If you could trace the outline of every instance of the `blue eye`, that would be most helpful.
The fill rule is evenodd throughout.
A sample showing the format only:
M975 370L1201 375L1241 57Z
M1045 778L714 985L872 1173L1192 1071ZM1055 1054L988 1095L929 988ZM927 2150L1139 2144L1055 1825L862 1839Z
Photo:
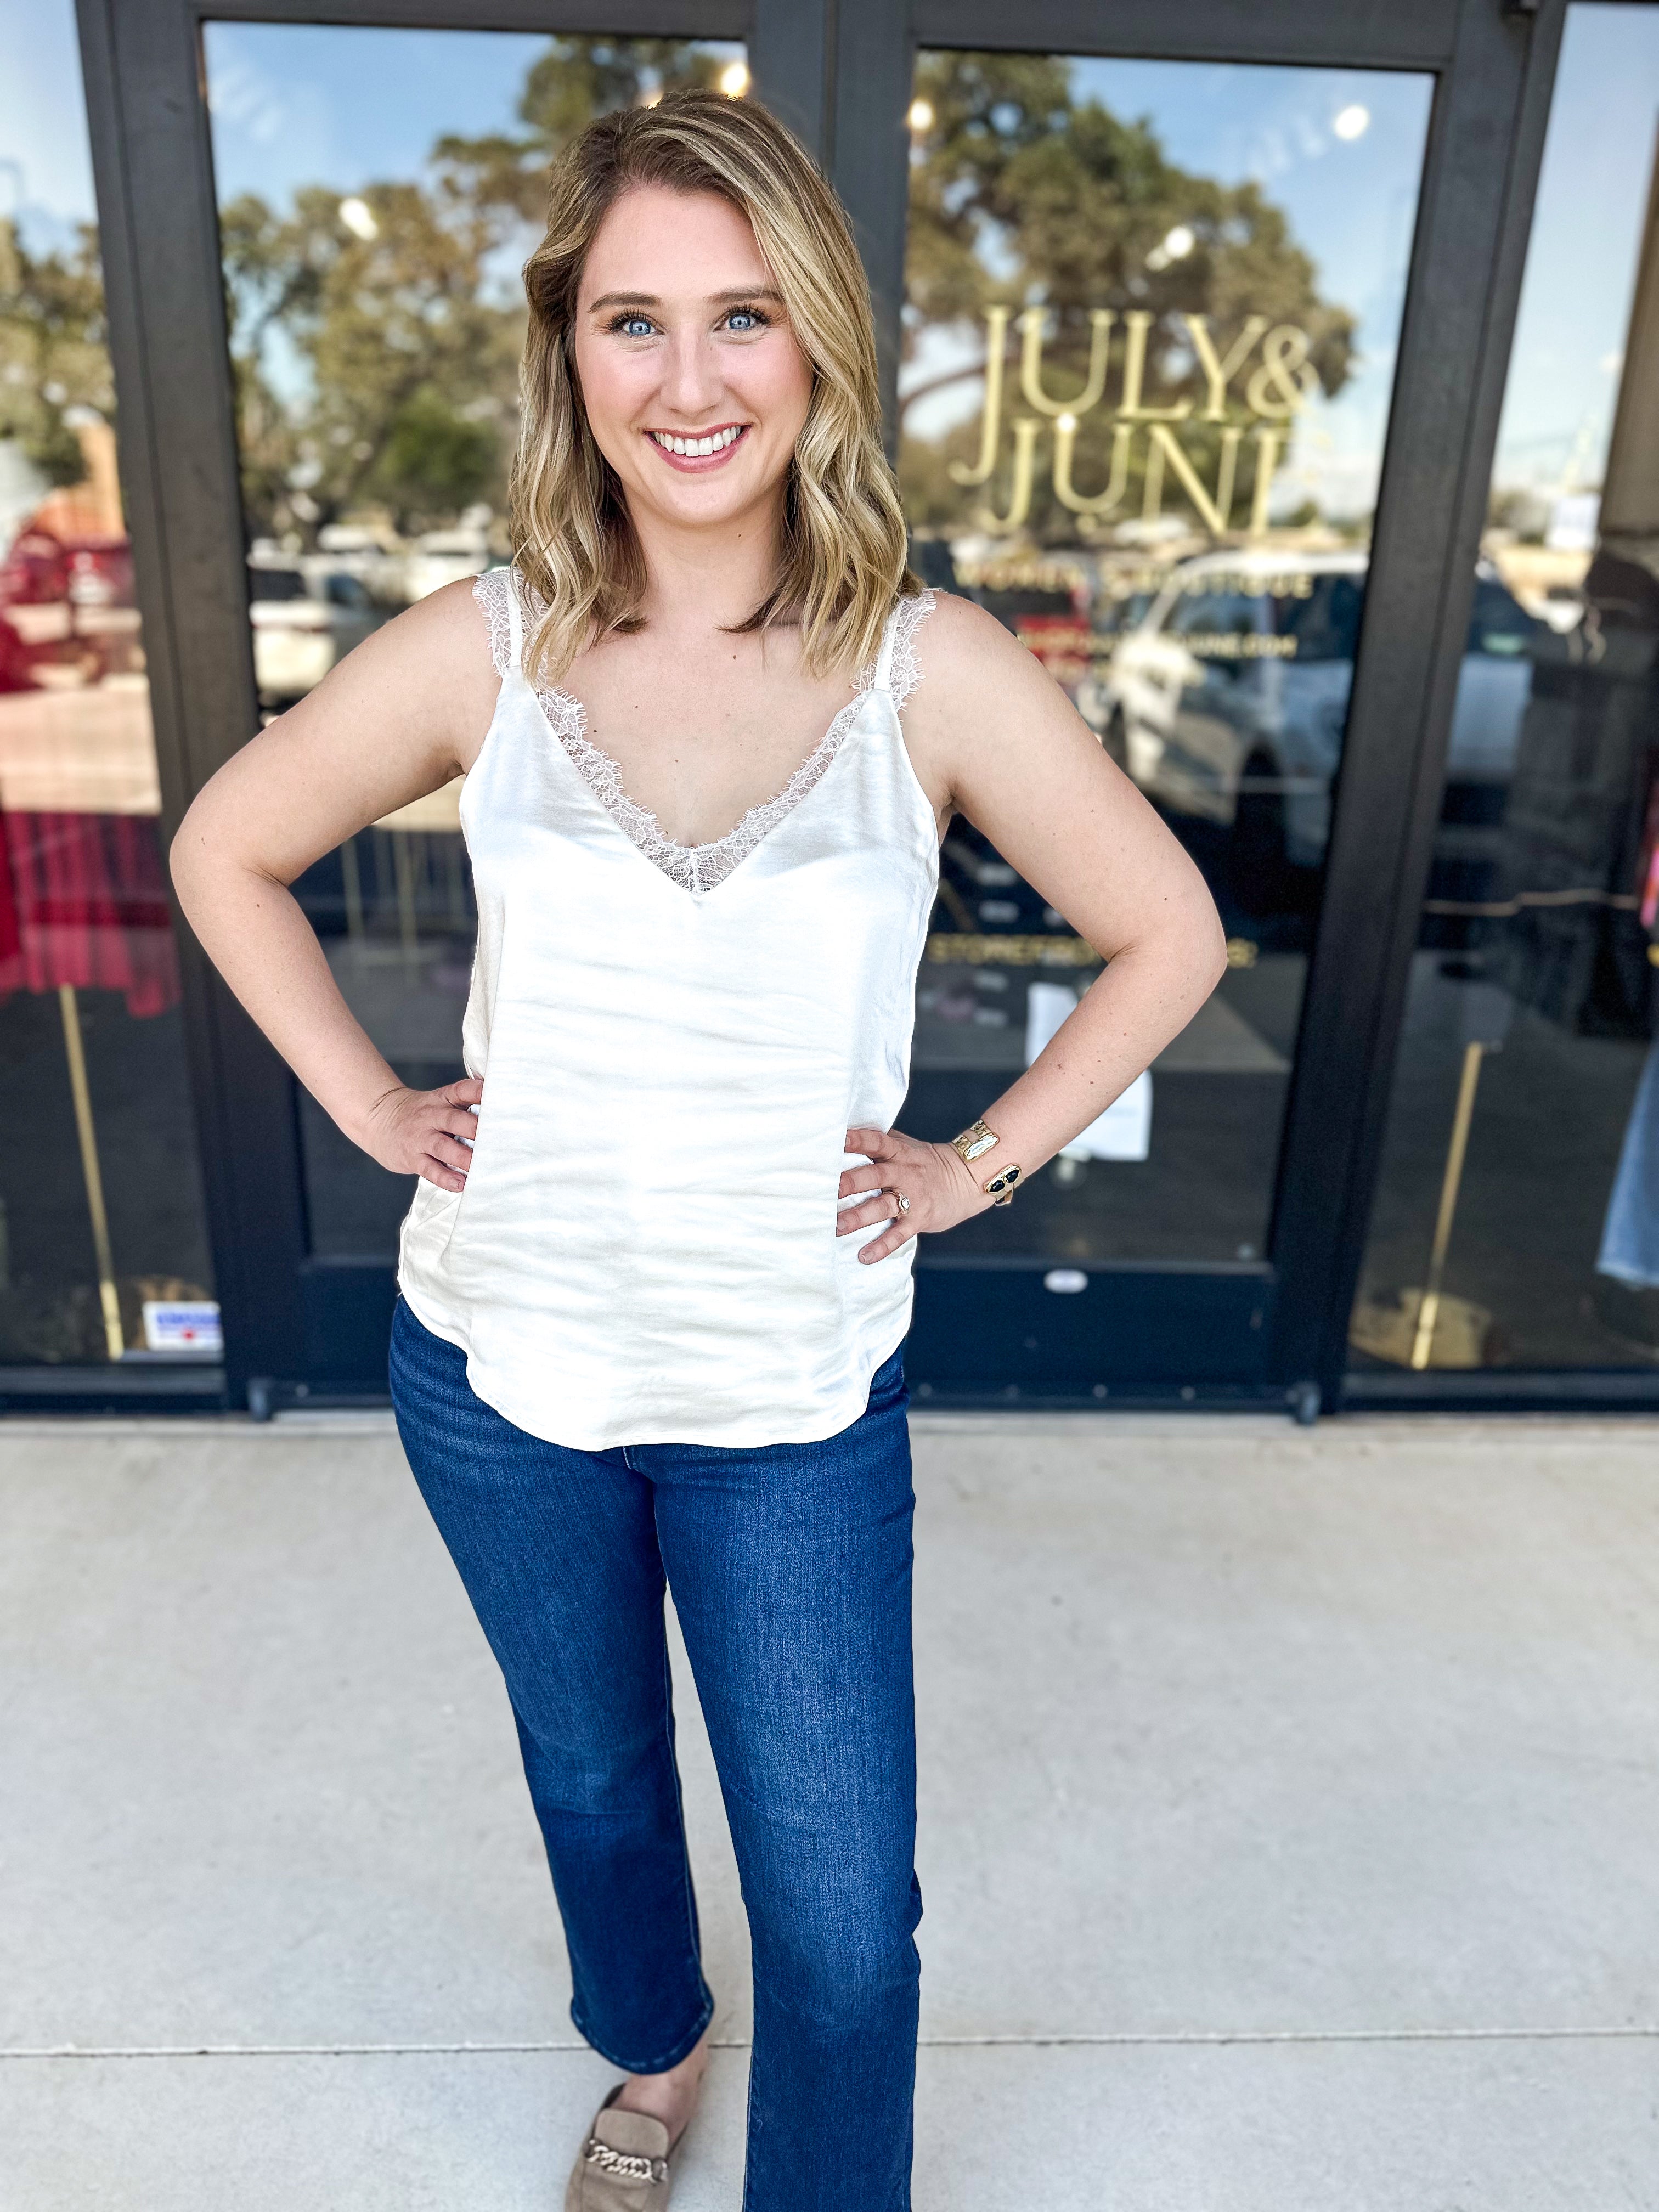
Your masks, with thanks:
M653 327L647 318L639 315L630 315L621 318L614 328L629 336L645 336L650 334Z
M769 319L762 311L755 308L732 309L727 319L727 326L733 330L744 332L768 326Z

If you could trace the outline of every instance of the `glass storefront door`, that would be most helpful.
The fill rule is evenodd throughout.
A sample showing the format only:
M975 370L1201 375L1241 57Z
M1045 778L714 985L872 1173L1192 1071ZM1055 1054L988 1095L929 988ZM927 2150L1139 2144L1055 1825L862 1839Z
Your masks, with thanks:
M914 85L898 465L921 573L981 601L1027 643L1204 870L1229 933L1229 972L1214 998L1140 1081L1056 1160L1009 1214L991 1215L921 1252L921 1374L965 1383L992 1333L1000 1373L1054 1376L1097 1397L1140 1379L1248 1380L1261 1371L1280 1139L1340 777L1432 86L1420 75L937 50L918 55ZM963 1127L1040 1051L1101 969L1094 950L962 818L945 839L941 889L920 989L908 1128L939 1139Z
M525 319L519 270L538 236L546 163L595 114L696 82L741 97L748 81L743 46L729 42L210 21L204 45L237 416L254 674L264 720L299 698L369 630L427 592L507 560L506 473L517 434L517 380ZM375 824L313 867L295 887L349 1002L400 1077L422 1089L457 1079L476 921L455 784ZM302 1090L297 1098L313 1298L376 1310L383 1335L398 1226L414 1188L356 1150ZM374 1326L311 1331L319 1364L335 1343L349 1368Z
M517 284L548 154L595 111L693 77L805 118L854 217L872 276L916 565L930 581L974 595L1024 640L1202 867L1225 917L1231 965L1212 1001L1150 1072L1008 1211L922 1249L911 1367L922 1394L1080 1399L1245 1393L1336 1403L1437 771L1420 769L1459 690L1449 781L1354 1345L1358 1363L1405 1372L1430 1288L1490 1316L1481 1359L1559 1358L1641 1341L1646 1284L1626 1267L1646 1053L1638 806L1596 781L1632 766L1637 691L1609 561L1636 544L1644 434L1627 371L1607 459L1577 411L1510 433L1478 579L1469 483L1484 476L1556 57L1560 8L1389 10L1316 0L1196 19L1032 0L1017 27L993 0L800 10L781 0L637 0L615 39L564 6L415 9L424 28L388 28L379 0L337 0L329 23L216 18L210 0L125 0L82 10L109 315L169 816L243 738L401 605L505 556L503 474L514 433ZM339 1138L186 949L185 995L234 1403L381 1385L396 1226L409 1194ZM1006 1087L1100 970L1094 951L968 823L951 826L919 994L909 1128L948 1136ZM474 919L453 791L363 831L299 885L348 996L396 1067L423 1085L453 1073ZM73 979L107 1200L110 1268L52 1245L96 1331L110 1273L130 1357L128 1269L212 1293L205 1261L124 1227L182 1179L108 1165L178 1066L100 1072L92 983ZM1620 235L1632 284L1641 162L1611 123L1579 158L1606 203L1562 232L1599 363L1622 343L1603 267ZM143 672L80 653L29 689L114 700ZM1573 1161L1576 1228L1551 1243L1534 1190L1544 1158ZM1589 1243L1577 1287L1517 1315L1513 1258L1559 1271ZM1533 372L1547 401L1583 384L1582 348ZM80 384L56 372L37 389L78 440ZM1482 1209L1530 1204L1526 1238L1487 1233ZM1449 1246L1437 1230L1458 1129L1462 1174ZM169 1017L119 997L120 1020L158 1040ZM1636 5L1573 7L1573 25L1651 17ZM1499 1134L1534 1180L1492 1177ZM1635 61L1605 79L1631 100L1648 78ZM1552 1154L1540 1133L1572 1114L1580 1133ZM0 453L21 383L8 353ZM1437 1367L1464 1322L1431 1332ZM1548 491L1542 523L1509 495ZM1502 1052L1487 1018L1508 994Z
M145 657L116 451L117 421L86 121L70 0L0 0L0 1097L11 1136L0 1161L0 1368L187 1366L216 1358L221 1341L185 1066L179 974L157 829L161 799Z
M1364 1278L1351 1326L1354 1388L1425 1371L1641 1368L1659 1363L1659 167L1655 164L1659 6L1587 4L1568 12L1492 477L1474 611L1457 693L1429 895L1425 902Z

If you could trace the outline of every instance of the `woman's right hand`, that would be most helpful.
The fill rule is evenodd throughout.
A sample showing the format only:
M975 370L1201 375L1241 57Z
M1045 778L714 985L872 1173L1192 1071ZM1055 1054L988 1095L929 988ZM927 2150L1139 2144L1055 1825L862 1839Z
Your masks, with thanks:
M467 1078L428 1092L402 1087L384 1093L371 1109L362 1147L381 1165L397 1174L414 1174L448 1192L463 1191L472 1157L470 1141L477 1127L473 1109L483 1100L483 1079Z

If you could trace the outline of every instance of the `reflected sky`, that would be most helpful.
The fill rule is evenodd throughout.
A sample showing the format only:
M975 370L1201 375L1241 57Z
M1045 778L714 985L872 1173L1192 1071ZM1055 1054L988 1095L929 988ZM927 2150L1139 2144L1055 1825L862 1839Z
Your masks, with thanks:
M517 99L530 68L548 48L544 36L467 30L393 30L326 26L216 22L205 27L217 190L222 204L247 191L281 204L300 186L322 181L340 191L417 173L434 140L446 131L468 137L514 127ZM701 50L725 59L743 58L739 43L698 41Z
M1599 483L1610 431L1633 289L1640 234L1659 134L1659 5L1575 4L1569 12L1553 106L1498 441L1495 486L1558 491Z
M18 218L29 244L37 250L66 243L73 223L94 219L94 195L73 0L0 0L0 216Z
M1318 267L1322 289L1360 316L1362 347L1370 354L1376 329L1397 323L1433 81L1421 75L1200 64L1085 60L1073 65L1077 94L1092 96L1120 116L1150 118L1170 161L1228 185L1252 180L1285 212L1296 239Z

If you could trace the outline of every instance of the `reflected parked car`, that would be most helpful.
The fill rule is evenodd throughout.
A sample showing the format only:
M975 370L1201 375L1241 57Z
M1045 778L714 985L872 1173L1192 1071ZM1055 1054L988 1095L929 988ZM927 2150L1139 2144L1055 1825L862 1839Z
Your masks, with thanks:
M249 563L249 592L257 686L261 702L276 708L291 703L312 690L332 667L374 629L383 618L359 577L341 571L307 571L297 562L282 563L263 560Z
M1137 627L1119 642L1098 690L1103 740L1142 788L1170 811L1203 818L1232 832L1238 875L1267 884L1277 868L1318 866L1329 836L1332 787L1340 756L1369 564L1363 551L1304 555L1262 549L1206 555L1177 567ZM1484 562L1480 568L1451 738L1449 780L1502 785L1510 775L1531 681L1531 647L1540 629Z
M488 537L483 527L472 528L464 525L453 529L429 532L422 535L403 561L404 594L410 605L453 582L474 577L490 565L491 556Z

